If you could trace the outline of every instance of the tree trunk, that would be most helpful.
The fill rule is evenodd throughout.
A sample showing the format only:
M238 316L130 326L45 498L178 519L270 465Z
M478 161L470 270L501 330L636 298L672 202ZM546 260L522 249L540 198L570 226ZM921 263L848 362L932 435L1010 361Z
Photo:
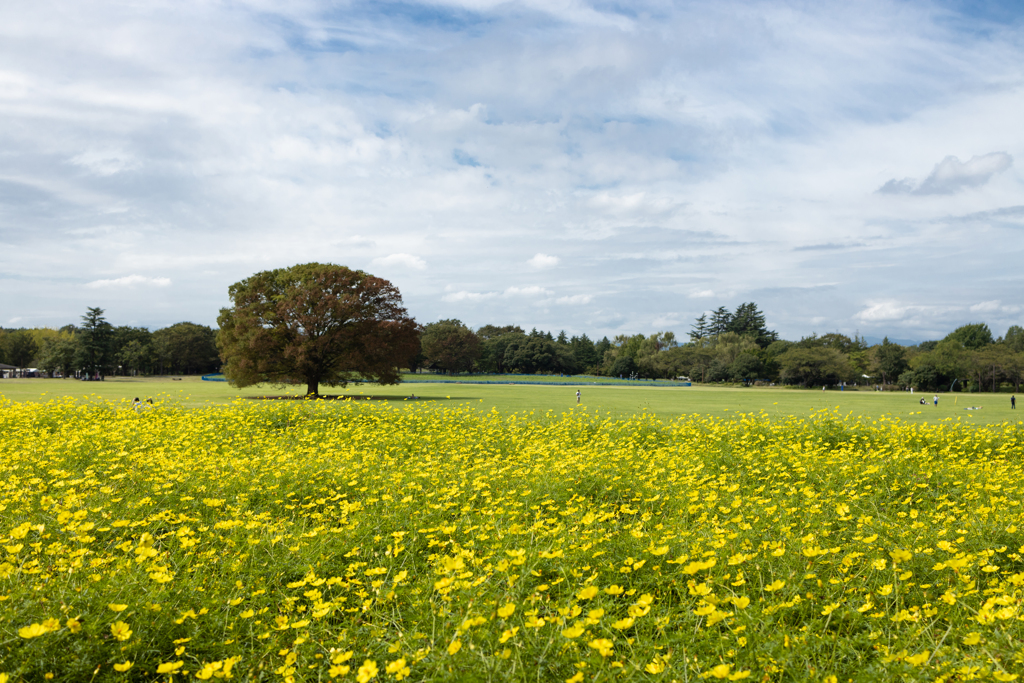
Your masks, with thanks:
M319 383L318 379L307 379L307 392L306 396L312 398L318 397L318 387Z

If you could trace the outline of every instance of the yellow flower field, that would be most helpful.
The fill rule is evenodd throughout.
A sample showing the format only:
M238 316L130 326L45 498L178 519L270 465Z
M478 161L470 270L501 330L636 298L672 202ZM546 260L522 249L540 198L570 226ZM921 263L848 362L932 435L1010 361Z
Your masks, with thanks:
M521 680L550 681L1016 680L1024 670L1022 641L1024 433L1017 424L984 428L906 425L897 421L855 421L824 413L810 420L772 421L753 414L726 420L690 416L665 425L646 413L625 421L590 414L506 416L464 408L395 408L386 404L289 402L189 409L166 405L138 413L125 403L0 403L0 682L49 679L70 681L231 679L281 681Z

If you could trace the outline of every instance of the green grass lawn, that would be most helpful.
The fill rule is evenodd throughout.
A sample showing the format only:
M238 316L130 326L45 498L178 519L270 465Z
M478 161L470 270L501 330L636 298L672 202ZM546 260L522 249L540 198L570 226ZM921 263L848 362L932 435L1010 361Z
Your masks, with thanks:
M921 395L902 392L828 391L773 387L739 388L709 386L661 387L636 382L625 386L562 386L405 383L397 386L351 385L344 390L324 388L325 393L407 402L414 393L417 403L425 401L448 405L471 404L485 410L495 408L503 412L561 413L574 408L577 387L582 391L582 408L620 418L646 410L666 420L685 414L727 415L763 411L770 417L803 416L826 408L873 418L891 416L912 422L933 422L956 418L968 423L987 424L1020 419L1024 412L1010 411L1008 394L941 394L938 408L930 404L932 394L924 394L930 405L918 405ZM0 380L0 395L11 401L42 401L68 396L82 400L131 400L135 397L177 402L185 405L226 404L239 397L300 395L304 388L264 386L237 389L224 382L205 382L196 377L186 377L179 381L166 378L111 378L99 383L57 379L28 379ZM981 410L965 410L972 406L981 406Z

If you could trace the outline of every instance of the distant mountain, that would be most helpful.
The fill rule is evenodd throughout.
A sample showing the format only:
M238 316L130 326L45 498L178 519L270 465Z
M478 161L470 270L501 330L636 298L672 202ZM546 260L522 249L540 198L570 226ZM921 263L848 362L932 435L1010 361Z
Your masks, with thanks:
M889 341L904 346L916 346L924 340L911 340L905 339L889 338ZM868 336L862 337L868 345L871 346L882 344L883 338Z

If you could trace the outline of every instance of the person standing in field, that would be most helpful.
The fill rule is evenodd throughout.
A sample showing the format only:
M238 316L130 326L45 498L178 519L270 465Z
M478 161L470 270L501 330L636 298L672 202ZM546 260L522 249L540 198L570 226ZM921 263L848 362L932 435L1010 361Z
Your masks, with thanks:
M939 398L936 393L936 395L933 396L933 400L934 406L936 406L937 407L939 399Z
M577 390L576 395L576 401L577 405L580 404L581 397L581 393L580 390Z
M1015 409L1015 395L1011 395L1011 409Z

